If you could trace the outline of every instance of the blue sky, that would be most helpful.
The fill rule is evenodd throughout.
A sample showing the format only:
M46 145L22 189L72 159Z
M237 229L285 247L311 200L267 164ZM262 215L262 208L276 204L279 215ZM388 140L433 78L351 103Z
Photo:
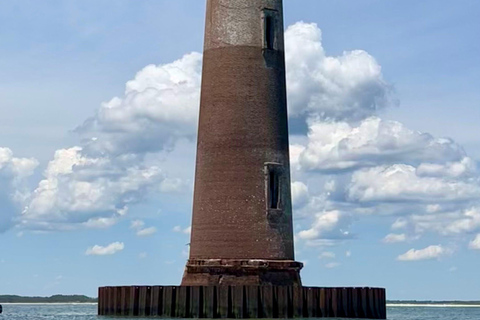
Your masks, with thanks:
M198 103L205 3L198 0L86 0L0 1L0 217L0 270L1 294L44 295L59 293L80 293L94 296L99 285L179 284L188 251L195 150L196 115ZM480 177L477 162L480 158L480 139L477 128L480 117L480 85L478 1L357 1L285 0L289 97L290 110L297 260L306 262L302 275L304 284L319 286L386 286L390 299L480 299L478 269L480 259Z

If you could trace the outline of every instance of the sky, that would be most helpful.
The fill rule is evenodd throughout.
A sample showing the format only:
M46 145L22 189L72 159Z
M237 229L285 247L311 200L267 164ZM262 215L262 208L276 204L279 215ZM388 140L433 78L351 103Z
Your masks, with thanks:
M0 246L0 294L38 295L67 294L96 295L98 285L179 284L188 254L193 186L205 2L198 0L16 0L0 0ZM479 2L475 0L448 1L378 0L285 0L286 45L296 260L306 263L301 275L305 286L386 286L389 299L448 300L480 300L478 269L480 262L480 137L477 129L480 118L480 42Z

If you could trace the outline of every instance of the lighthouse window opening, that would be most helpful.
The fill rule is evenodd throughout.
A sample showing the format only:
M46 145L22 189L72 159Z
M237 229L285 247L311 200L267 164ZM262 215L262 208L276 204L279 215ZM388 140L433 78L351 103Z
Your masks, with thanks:
M279 177L278 173L274 170L270 170L269 175L269 208L272 209L279 209L280 192Z
M266 48L272 50L274 49L275 35L275 24L274 17L267 15L265 18L265 44Z

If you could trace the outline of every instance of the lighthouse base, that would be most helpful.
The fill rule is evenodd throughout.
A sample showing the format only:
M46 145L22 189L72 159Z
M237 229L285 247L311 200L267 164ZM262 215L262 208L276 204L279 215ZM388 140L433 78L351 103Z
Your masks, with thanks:
M191 259L187 262L181 286L235 286L239 285L256 286L272 285L277 286L301 286L300 271L303 267L302 263L289 260L244 260L222 259Z
M318 318L322 317L345 318L386 319L386 300L385 289L377 288L329 288L285 286L138 286L129 287L99 287L98 315L105 316L183 318L225 318L234 319L257 318Z

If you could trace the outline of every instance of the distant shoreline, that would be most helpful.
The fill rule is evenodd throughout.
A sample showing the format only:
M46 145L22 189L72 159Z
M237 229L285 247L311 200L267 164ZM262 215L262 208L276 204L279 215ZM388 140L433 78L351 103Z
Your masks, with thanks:
M56 295L48 297L35 297L12 295L0 295L0 304L19 303L27 304L36 303L65 303L69 304L76 303L97 303L97 298L92 298L87 296L81 295Z

